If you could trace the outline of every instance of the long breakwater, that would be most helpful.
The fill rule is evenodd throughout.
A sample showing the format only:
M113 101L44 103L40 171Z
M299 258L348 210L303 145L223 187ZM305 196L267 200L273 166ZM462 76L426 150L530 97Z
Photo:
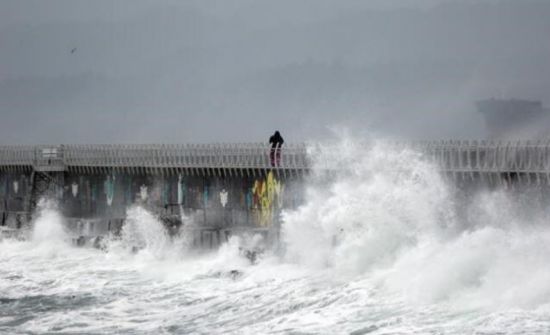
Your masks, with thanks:
M237 230L257 231L273 239L278 238L282 212L286 209L295 209L304 202L304 182L312 170L335 174L347 170L352 163L339 158L345 148L307 144L290 144L274 151L264 144L242 144L120 145L68 145L8 146L0 147L0 225L17 229L28 225L40 199L55 199L75 234L81 236L101 236L112 232L119 233L125 221L127 208L135 204L145 207L173 229L189 228L196 232L195 243L210 246L219 245ZM389 152L408 151L414 153L415 159L421 159L435 166L440 174L452 180L455 185L464 189L483 187L519 187L537 185L544 193L550 182L550 142L536 141L499 142L483 141L434 141L430 142L384 142L381 146Z

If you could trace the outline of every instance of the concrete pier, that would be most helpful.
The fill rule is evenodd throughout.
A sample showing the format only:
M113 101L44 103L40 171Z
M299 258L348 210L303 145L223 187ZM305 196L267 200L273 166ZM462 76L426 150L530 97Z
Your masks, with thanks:
M234 232L252 231L264 234L270 238L277 234L281 209L297 207L303 200L303 180L313 167L305 144L285 145L278 165L272 166L269 147L263 144L246 144L122 145L0 146L0 226L18 229L28 223L39 199L43 197L56 198L75 235L92 237L119 232L125 220L127 208L133 204L140 204L156 215L171 229L192 229L201 245L213 246L221 242ZM491 187L502 185L550 185L550 141L543 142L435 141L428 142L388 143L388 148L398 150L409 148L419 152L438 166L443 174L461 184L481 184ZM315 166L331 170L330 158L325 166Z

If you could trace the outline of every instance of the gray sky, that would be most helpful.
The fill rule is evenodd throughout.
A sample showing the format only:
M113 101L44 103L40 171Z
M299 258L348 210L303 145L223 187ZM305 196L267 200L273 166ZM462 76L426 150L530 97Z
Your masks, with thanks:
M474 112L474 101L492 97L537 99L550 106L550 0L456 0L348 0L175 0L171 1L115 0L0 0L0 143L80 143L213 142L264 141L277 128L289 142L325 137L333 127L348 127L355 131L423 138L477 138L485 136L481 116Z

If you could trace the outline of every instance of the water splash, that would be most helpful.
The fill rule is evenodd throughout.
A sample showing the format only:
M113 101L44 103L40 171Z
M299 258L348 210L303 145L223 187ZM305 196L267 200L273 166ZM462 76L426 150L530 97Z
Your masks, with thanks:
M364 285L381 288L389 296L394 294L410 302L428 304L439 302L449 302L462 308L532 308L550 303L550 272L546 265L550 257L550 228L547 224L549 216L539 192L534 192L528 197L508 191L480 191L460 200L455 189L444 181L435 165L427 163L420 154L409 150L396 150L377 142L366 144L345 138L336 149L319 147L315 149L314 165L322 172L328 164L342 169L336 176L329 177L320 172L312 178L308 186L306 203L296 210L284 212L283 237L286 248L285 260L315 269L331 269L340 276L357 276L368 279Z
M135 253L144 251L152 255L153 257L162 258L166 255L167 249L170 244L170 239L165 227L160 220L147 210L140 206L136 205L128 208L124 225L121 232L121 246L127 250Z
M332 148L328 154L331 162L341 168L336 176L330 180L316 176L306 191L307 203L297 210L284 213L283 237L287 247L287 258L298 262L316 267L323 266L332 266L359 273L380 263L391 262L402 249L418 243L429 232L441 229L439 222L444 218L444 225L453 225L453 220L448 200L449 196L447 186L437 172L436 168L422 160L417 153L407 150L397 152L380 145L368 147L355 144L345 144L336 157ZM316 157L316 162L328 160L323 150Z
M64 219L59 209L56 201L44 198L39 201L36 211L36 216L32 223L31 241L36 244L49 244L54 245L60 243L65 244L70 242L70 237L65 228Z

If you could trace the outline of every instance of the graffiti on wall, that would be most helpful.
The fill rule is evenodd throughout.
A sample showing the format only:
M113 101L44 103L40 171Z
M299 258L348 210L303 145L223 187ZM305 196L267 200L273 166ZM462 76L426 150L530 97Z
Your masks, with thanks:
M65 205L70 215L76 216L80 215L99 216L104 214L113 215L119 215L118 210L135 203L139 203L162 208L170 214L177 214L178 209L187 211L202 210L205 218L216 220L220 217L233 224L249 224L261 227L269 227L276 223L283 204L284 186L275 173L269 172L264 176L253 178L211 178L181 175L152 177L140 175L135 176L123 174L107 174L102 176L94 175L89 176L81 175L67 178L69 183L65 189ZM14 193L13 179L5 178L0 185ZM19 180L19 193L23 194L25 190L23 182Z
M140 193L139 191L140 198L142 201L146 201L148 197L148 187L144 184L143 183L140 187Z
M224 188L219 194L221 206L225 208L228 202L228 192Z
M0 211L4 210L13 211L22 211L24 208L24 201L28 194L28 177L23 174L18 174L7 173L3 174L0 174ZM2 220L1 213L0 214L0 221Z
M282 197L284 190L284 186L280 181L275 178L274 174L270 171L264 179L256 180L252 188L252 192L254 207L259 210L256 213L256 221L258 225L265 227L272 226L276 212L276 211L282 207Z
M115 181L115 176L113 175L109 175L104 182L104 192L106 196L107 204L109 206L111 206L113 202L114 197Z
M182 205L185 201L186 190L185 183L181 174L178 175L177 190L177 203L178 205Z
M73 198L76 198L78 194L78 189L79 185L75 182L77 181L73 181L73 183L71 185L71 191Z
M207 208L209 203L209 187L208 185L204 185L203 198L203 204L204 208Z

